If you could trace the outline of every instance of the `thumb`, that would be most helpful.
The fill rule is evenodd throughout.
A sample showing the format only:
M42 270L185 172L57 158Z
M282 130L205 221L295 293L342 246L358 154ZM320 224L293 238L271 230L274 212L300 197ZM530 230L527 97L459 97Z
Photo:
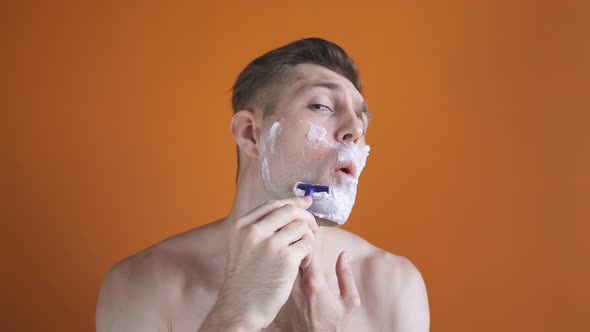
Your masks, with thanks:
M346 251L342 251L337 260L336 267L336 273L341 296L345 301L349 301L355 304L360 305L360 296L357 288L349 261L348 255Z

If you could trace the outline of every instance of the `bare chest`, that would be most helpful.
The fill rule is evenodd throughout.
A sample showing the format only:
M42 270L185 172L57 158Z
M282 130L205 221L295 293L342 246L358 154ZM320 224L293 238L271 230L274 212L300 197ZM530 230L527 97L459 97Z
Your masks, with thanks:
M217 297L218 290L197 289L192 291L190 298L199 300L185 300L172 312L170 312L170 321L174 331L195 331L200 327L215 304ZM262 330L266 332L285 332L298 331L296 322L299 315L291 297L281 309L273 322L267 328ZM379 331L374 323L380 319L377 317L373 317L369 311L370 304L367 303L356 310L352 313L347 322L345 331Z

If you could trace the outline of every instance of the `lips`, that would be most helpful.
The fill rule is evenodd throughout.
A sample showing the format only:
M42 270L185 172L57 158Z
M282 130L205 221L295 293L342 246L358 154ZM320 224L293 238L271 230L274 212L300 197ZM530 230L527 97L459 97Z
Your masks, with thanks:
M342 161L337 163L335 170L336 173L342 176L353 178L356 178L356 168L355 164L351 161Z

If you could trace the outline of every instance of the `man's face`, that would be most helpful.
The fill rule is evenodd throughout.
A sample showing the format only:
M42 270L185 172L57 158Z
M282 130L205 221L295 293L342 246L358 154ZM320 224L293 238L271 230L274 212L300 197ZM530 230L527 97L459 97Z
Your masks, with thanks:
M291 197L298 193L294 189L296 183L301 182L331 186L331 194L327 197L315 197L310 211L319 218L330 220L339 225L346 221L354 203L358 178L365 164L369 149L365 142L365 135L368 123L368 116L363 98L350 81L330 70L320 66L311 64L300 64L294 68L297 79L282 89L276 101L273 114L264 119L261 134L261 152L260 165L265 187L271 197L282 198Z

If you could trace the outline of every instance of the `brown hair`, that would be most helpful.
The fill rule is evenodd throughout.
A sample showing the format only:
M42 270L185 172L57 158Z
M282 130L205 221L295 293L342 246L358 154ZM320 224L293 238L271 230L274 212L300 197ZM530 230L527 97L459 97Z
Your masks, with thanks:
M268 52L257 58L248 64L239 75L233 87L232 100L232 105L234 113L244 109L250 109L254 106L262 107L264 117L273 113L277 89L294 78L293 67L304 63L320 65L337 73L351 81L358 91L362 93L361 84L356 66L347 53L339 45L320 38L306 38L291 43Z

